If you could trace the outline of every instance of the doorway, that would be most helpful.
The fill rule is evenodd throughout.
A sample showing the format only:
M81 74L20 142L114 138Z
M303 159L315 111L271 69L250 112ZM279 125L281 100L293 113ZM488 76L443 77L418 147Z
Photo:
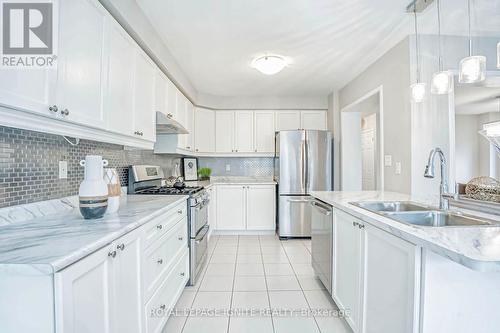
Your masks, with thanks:
M382 86L347 106L341 110L341 189L344 191L366 191L383 190L384 186L383 163L383 125Z

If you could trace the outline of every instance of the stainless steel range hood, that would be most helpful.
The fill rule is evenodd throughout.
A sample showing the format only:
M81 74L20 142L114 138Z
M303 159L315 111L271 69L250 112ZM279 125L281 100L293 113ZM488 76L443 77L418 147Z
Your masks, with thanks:
M157 111L156 114L156 134L189 134L189 131L181 125L181 124L170 117L162 113Z

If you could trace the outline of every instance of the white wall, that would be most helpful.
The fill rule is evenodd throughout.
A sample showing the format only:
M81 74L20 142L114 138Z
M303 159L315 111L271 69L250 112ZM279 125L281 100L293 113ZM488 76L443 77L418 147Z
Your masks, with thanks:
M341 165L340 160L340 155L341 149L340 145L341 139L340 114L339 109L339 96L338 91L334 91L328 96L327 127L333 134L333 147L334 151L333 158L334 159L333 163L334 173L333 171L334 179L334 190L340 190Z
M478 132L478 115L456 115L456 155L456 181L460 183L466 183L474 177L479 175L479 140L480 140Z
M384 154L393 156L393 166L385 168L385 175L384 186L385 190L410 193L411 189L411 120L408 88L410 84L409 41L407 37L390 50L360 75L339 91L341 109L347 106L378 87L383 86L384 130ZM402 175L395 175L395 162L402 162Z

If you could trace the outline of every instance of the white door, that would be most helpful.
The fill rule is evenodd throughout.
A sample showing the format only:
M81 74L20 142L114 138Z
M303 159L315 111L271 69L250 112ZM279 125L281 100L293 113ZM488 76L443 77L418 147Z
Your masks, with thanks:
M247 200L246 210L247 214L247 230L275 230L276 226L275 219L275 203L276 199L275 194L275 185L251 185L246 188L247 192L246 196Z
M270 153L274 153L275 149L275 111L255 111L255 129L254 133L255 143L255 152Z
M134 130L137 137L150 141L155 141L155 99L154 95L155 85L155 66L146 54L141 50L137 49L135 65L134 94Z
M326 130L327 126L326 111L301 111L301 128L307 130Z
M194 113L195 123L195 152L201 152L206 153L215 152L215 112L212 110L201 108L196 108Z
M359 326L361 315L361 299L362 295L361 286L362 271L361 271L363 235L364 234L358 226L359 220L341 211L335 210L334 253L335 255L334 262L333 297L340 309L350 309L350 315L346 319L349 324L355 333L360 332Z
M234 113L233 111L215 111L216 127L216 153L229 153L234 152L234 144L233 140L235 128Z
M120 332L138 333L142 332L142 316L143 308L141 290L141 243L137 232L132 232L117 240L115 244L115 249L117 252L114 268L113 299L113 331Z
M289 130L294 130L301 129L301 115L300 111L278 111L276 114L276 131Z
M412 244L374 227L365 224L364 255L364 274L365 286L364 290L363 333L383 333L418 332L418 313L419 295L417 291L420 269L420 253L418 247Z
M361 114L358 112L341 112L341 127L342 125L341 138L342 145L341 154L341 162L342 166L341 181L341 189L344 191L362 191L362 156L360 146L361 148Z
M362 191L371 191L376 190L375 171L375 131L372 129L361 130L361 141L362 163Z
M54 281L55 286L56 314L56 332L84 333L95 332L109 333L115 331L112 325L112 316L111 301L114 276L113 275L114 263L115 258L108 255L114 251L112 248L106 248L94 253L82 260L55 274Z
M59 30L58 78L57 87L57 104L64 118L85 125L104 128L105 124L103 101L103 77L105 73L103 66L104 23L107 13L97 0L75 0L73 1L63 1L59 2L60 10L59 21L60 25Z
M134 87L133 82L134 74L135 46L133 41L125 31L109 17L106 22L105 46L105 50L107 73L107 81L105 93L105 104L107 129L111 131L127 135L133 135L133 93Z
M254 115L253 111L235 111L235 152L243 153L246 152L254 152Z
M246 230L246 224L245 217L246 215L245 208L246 204L245 195L245 186L241 185L217 185L217 230Z

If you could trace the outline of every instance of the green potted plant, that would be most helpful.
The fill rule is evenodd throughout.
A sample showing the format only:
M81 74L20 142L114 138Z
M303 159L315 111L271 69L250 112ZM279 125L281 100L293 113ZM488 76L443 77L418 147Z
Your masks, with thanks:
M212 170L209 168L200 168L198 171L198 176L199 180L209 180Z

